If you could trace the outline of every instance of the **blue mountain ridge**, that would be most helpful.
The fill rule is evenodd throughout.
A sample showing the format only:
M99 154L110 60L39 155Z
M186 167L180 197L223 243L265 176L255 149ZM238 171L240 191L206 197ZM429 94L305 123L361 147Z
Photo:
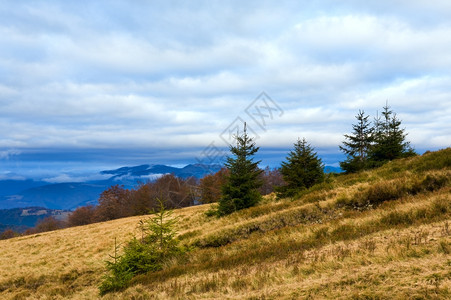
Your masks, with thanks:
M174 167L163 165L143 165L131 167L122 167L118 169L101 171L100 174L105 175L111 175L111 177L105 180L90 181L82 182L70 182L49 184L49 182L28 180L10 180L0 181L0 209L5 209L29 207L43 207L49 209L56 209L71 210L81 206L92 204L96 204L100 194L105 190L114 185L122 185L126 188L133 188L139 183L146 182L164 174L171 174L183 178L194 177L199 179L210 173L215 173L222 167L219 165L212 165L192 164L181 168Z
M10 179L6 180L1 180L0 183L0 196L4 196L13 195L21 192L24 190L44 185L48 184L47 182L41 181L36 181L31 179L21 180L13 180Z

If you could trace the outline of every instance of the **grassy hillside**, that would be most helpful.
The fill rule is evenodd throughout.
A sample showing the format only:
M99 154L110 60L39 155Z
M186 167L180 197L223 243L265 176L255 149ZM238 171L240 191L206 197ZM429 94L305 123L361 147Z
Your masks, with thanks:
M133 278L133 285L125 291L106 295L104 299L199 299L313 299L324 298L347 299L451 299L451 147L444 150L390 163L378 169L357 174L331 177L327 182L303 192L295 199L276 200L269 196L258 206L218 219L204 215L210 205L197 206L179 210L174 213L180 218L179 231L181 242L194 248L187 256L167 263L163 271ZM139 220L146 217L135 217L0 241L0 299L98 299L98 287L104 273L104 261L112 254L115 238L120 242L126 242L133 233L138 233L137 226Z

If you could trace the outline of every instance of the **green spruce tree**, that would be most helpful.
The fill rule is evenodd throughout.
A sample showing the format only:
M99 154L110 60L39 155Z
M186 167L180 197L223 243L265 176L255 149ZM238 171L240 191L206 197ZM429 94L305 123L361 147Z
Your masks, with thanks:
M320 158L318 158L316 153L312 147L307 142L305 138L301 140L299 139L294 145L294 150L290 151L286 159L282 164L280 171L286 184L275 189L279 198L295 196L300 190L308 188L324 180L324 172L323 170L324 166Z
M339 146L340 150L346 154L347 158L346 160L340 163L340 167L347 173L357 172L368 167L368 154L371 148L374 129L371 125L371 121L368 121L369 115L365 116L365 112L359 110L359 113L355 116L358 122L352 125L353 129L352 135L345 134L345 140L342 146Z
M110 292L122 290L127 287L134 276L150 272L154 272L162 270L166 261L173 259L177 256L182 254L187 250L183 247L179 246L179 241L176 237L176 228L178 220L172 217L172 211L165 208L163 202L158 199L160 207L148 220L138 222L141 230L141 237L133 237L121 250L115 239L114 255L110 257L114 260L106 262L106 267L109 272L104 276L103 281L99 287L101 296ZM118 252L122 252L121 256Z
M374 167L380 166L386 162L396 159L416 155L414 149L410 146L410 142L406 141L407 134L404 129L401 128L401 122L387 104L383 108L382 117L376 116L374 124L374 141L369 156L370 163Z
M261 195L258 190L261 187L262 183L259 177L262 172L258 167L260 161L254 162L253 157L260 148L255 146L253 139L248 136L245 122L244 127L244 133L235 137L237 142L236 146L230 145L230 151L233 156L229 156L225 165L228 169L229 173L226 178L226 182L222 187L222 193L218 207L218 215L226 215L236 211L256 205L261 199Z

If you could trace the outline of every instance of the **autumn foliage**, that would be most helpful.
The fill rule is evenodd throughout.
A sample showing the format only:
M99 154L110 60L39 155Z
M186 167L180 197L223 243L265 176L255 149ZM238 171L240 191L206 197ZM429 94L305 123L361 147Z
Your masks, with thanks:
M221 187L225 184L226 180L226 176L228 175L228 170L225 168L223 168L216 173L207 175L200 180L199 188L201 196L200 201L204 204L211 203L219 201L221 194Z
M152 182L143 183L139 185L134 189L127 190L122 186L116 185L112 186L106 190L100 195L97 206L88 206L77 208L69 217L68 222L70 226L74 226L83 225L91 223L112 220L125 217L147 214L159 206L158 198L162 201L164 206L171 209L185 207L193 205L196 197L194 192L197 182L195 178L182 179L170 174L167 174Z

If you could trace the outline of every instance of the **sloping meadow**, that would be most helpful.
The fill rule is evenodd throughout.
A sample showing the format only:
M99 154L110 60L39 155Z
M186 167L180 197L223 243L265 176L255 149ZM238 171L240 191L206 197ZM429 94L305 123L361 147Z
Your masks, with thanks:
M271 194L258 206L221 218L207 216L210 205L197 206L174 211L179 220L178 229L180 242L191 249L186 255L167 262L162 271L138 276L133 279L129 288L121 292L107 294L104 299L197 299L201 298L232 299L361 298L390 298L395 299L414 298L449 299L451 293L451 148L419 156L391 162L378 169L350 175L330 175L326 182L303 191L293 198L277 200ZM137 233L138 221L147 217L141 216L12 239L0 242L0 297L7 299L87 299L100 298L98 287L105 273L104 262L114 250L114 238L121 244Z

